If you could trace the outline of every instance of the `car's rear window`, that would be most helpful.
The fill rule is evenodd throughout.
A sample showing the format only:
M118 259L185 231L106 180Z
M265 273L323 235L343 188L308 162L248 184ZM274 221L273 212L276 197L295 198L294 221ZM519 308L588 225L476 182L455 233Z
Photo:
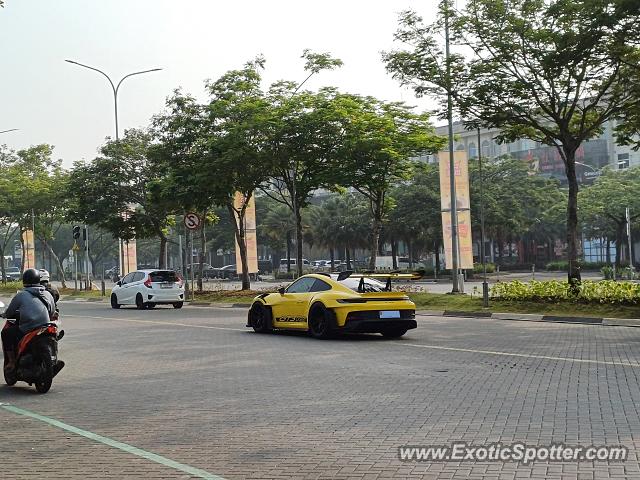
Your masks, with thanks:
M152 282L177 282L177 277L176 272L172 271L156 271L149 274Z
M385 284L373 279L369 279L365 278L364 283L364 292L380 292L385 291ZM348 278L340 281L341 283L354 291L358 292L358 288L360 283L360 278Z

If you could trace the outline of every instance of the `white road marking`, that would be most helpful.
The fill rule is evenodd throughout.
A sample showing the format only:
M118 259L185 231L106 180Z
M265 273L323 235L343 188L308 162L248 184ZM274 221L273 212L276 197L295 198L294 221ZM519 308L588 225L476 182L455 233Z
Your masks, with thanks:
M504 356L550 360L601 365L622 366L636 368L640 368L640 363L635 362L615 361L584 359L572 357L551 356L510 352L485 350L455 347L449 347L434 345L406 343L402 342L385 342L386 345L390 344L396 346L458 352L473 353L478 353L487 355ZM135 323L144 323L185 327L234 331L244 332L249 331L246 329L198 325L170 322L147 320L141 320L127 319L112 317L105 317L78 315L65 315L66 317L99 319L104 320L111 320Z
M453 351L471 353L477 353L490 355L519 357L562 361L605 365L622 366L632 367L636 368L640 367L640 363L617 361L612 361L585 359L570 357L549 356L530 354L497 351L481 350L464 348L417 344L403 343L395 343L394 345L399 346L449 351Z
M35 419L55 427L81 436L128 453L144 458L148 460L183 472L195 477L210 480L225 480L224 478L201 469L175 461L171 459L107 437L67 424L58 420L5 403L0 403L0 408L17 414Z
M82 315L74 315L68 314L63 316L65 317L98 319L101 320L110 320L134 323L141 323L176 326L195 328L209 329L224 330L245 332L249 330L245 329L226 327L221 327L200 325L186 324L182 323L148 320L144 320L128 319L113 317L92 316Z

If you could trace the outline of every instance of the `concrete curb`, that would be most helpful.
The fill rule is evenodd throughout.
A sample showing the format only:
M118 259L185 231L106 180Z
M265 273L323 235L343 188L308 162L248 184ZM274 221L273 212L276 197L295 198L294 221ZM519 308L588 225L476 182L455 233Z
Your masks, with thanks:
M419 310L415 312L417 316L428 316L489 319L515 321L524 321L579 324L590 325L615 326L636 327L640 327L640 319L625 319L611 318L589 317L580 317L560 316L533 314L501 313L483 312L445 311Z

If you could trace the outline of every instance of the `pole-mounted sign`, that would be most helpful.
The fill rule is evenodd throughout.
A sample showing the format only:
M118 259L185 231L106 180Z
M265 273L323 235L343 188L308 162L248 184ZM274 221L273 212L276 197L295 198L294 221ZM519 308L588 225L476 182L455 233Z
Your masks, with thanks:
M195 213L191 212L188 212L184 217L184 224L187 229L192 230L196 230L200 227L202 222L200 216Z

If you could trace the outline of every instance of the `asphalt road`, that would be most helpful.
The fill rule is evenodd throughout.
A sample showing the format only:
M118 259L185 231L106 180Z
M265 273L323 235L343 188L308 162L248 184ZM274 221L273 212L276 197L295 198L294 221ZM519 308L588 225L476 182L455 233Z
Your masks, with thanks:
M639 478L640 420L639 411L640 329L479 319L420 318L419 327L400 340L388 340L374 334L319 341L297 334L258 335L245 328L245 310L186 307L181 310L161 307L151 311L113 310L103 304L64 302L62 306L66 334L59 349L67 364L48 394L40 395L24 384L0 388L0 454L3 462L1 478L338 478L345 479L408 478L544 479ZM627 462L538 462L528 465L512 462L400 462L397 448L406 445L442 445L458 441L476 444L524 442L538 446L559 442L571 445L625 445L631 450Z

